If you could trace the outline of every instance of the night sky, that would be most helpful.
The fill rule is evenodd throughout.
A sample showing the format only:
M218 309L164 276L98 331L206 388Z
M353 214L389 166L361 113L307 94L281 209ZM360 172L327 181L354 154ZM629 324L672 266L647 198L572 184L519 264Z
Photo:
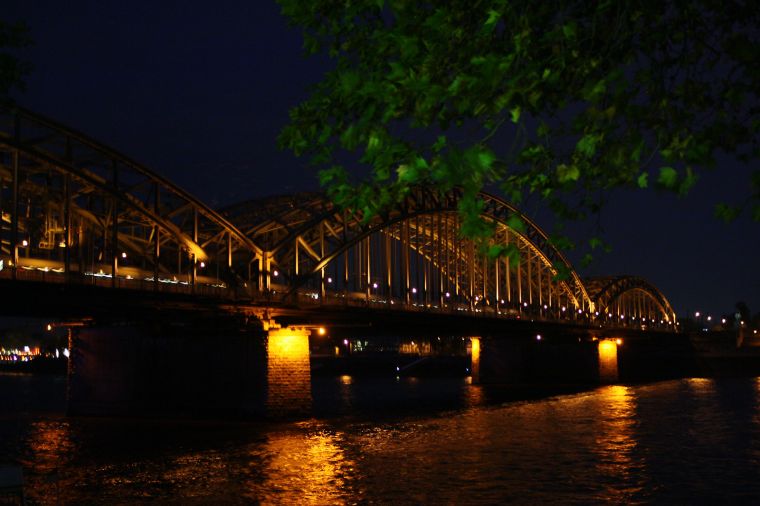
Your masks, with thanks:
M5 0L1 17L7 21L23 20L29 25L36 45L20 54L36 67L27 80L27 90L14 96L21 105L77 129L157 171L214 207L269 195L317 189L316 175L302 161L276 147L276 136L287 120L288 109L306 96L308 88L329 67L326 59L302 57L300 32L288 27L276 4L265 0L217 2L134 2ZM597 259L582 275L629 274L643 276L662 290L680 315L698 310L716 315L733 312L736 301L745 301L753 313L760 312L760 225L746 217L727 225L712 217L712 208L715 202L736 201L748 195L750 169L727 158L714 172L705 175L687 198L641 191L619 191L612 195L601 221L604 238L611 244L614 252ZM580 242L595 231L590 226L573 226L574 239ZM550 229L543 212L537 214L538 224ZM570 252L571 261L581 256Z

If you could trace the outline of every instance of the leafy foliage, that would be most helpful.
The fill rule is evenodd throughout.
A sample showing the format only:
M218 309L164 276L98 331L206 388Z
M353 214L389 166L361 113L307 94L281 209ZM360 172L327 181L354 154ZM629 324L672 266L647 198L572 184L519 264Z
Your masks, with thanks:
M308 157L320 170L320 181L339 204L373 212L402 198L414 184L434 185L442 191L461 186L465 197L460 207L467 234L478 239L488 237L488 225L478 223L478 192L487 185L496 185L516 204L528 193L542 197L560 218L581 218L600 209L599 194L616 187L658 188L683 194L696 183L700 171L713 167L717 152L731 153L743 160L756 160L760 152L759 131L760 53L760 10L750 1L733 1L730 7L713 0L654 2L639 0L624 2L535 2L499 0L454 0L446 2L387 0L278 0L284 14L303 31L306 53L326 51L336 62L307 100L291 110L291 123L281 132L280 144ZM760 201L756 184L753 203Z
M23 89L23 77L29 73L31 69L30 64L19 60L14 54L13 50L25 47L32 43L28 36L28 28L22 23L9 24L0 20L0 102L9 100L9 93L14 88Z

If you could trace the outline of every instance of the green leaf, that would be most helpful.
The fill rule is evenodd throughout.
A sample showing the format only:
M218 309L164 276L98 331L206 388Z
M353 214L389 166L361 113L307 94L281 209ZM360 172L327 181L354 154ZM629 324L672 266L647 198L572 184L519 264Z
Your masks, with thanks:
M488 17L484 25L485 28L490 31L494 28L501 16L501 14L495 10L491 9L488 13Z
M439 135L436 141L432 147L433 152L439 152L443 150L446 145L447 141L447 137L443 135Z
M717 218L727 223L732 222L740 213L741 209L737 207L730 206L724 203L720 203L715 206L714 213Z
M648 173L645 172L640 174L637 180L638 187L643 189L648 187Z
M601 136L598 134L586 134L580 139L576 145L576 150L588 158L590 158L594 156L598 142L601 140Z
M571 39L575 38L576 34L576 26L577 26L575 22L572 22L567 24L563 25L562 29L563 33L566 38Z
M569 166L564 164L559 164L556 169L558 181L563 184L569 182L573 181L577 181L580 177L580 170L577 165L573 164Z
M525 222L521 219L519 215L515 214L511 214L507 219L506 223L508 228L520 233L524 233L526 231L526 227Z
M510 110L510 118L513 123L518 123L521 114L521 110L520 106L516 106Z
M671 167L666 166L659 169L658 183L666 188L671 189L675 188L678 182L678 175L676 171Z
M592 237L589 241L589 245L592 250L593 250L599 247L603 246L604 243L601 239L596 237Z

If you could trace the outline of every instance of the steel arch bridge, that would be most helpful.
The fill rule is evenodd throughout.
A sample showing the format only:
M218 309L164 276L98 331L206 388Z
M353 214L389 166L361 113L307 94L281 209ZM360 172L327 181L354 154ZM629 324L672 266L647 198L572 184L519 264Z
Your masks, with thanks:
M457 208L462 195L457 188L444 194L418 187L390 211L367 220L361 213L340 209L322 194L310 193L251 201L216 211L146 167L76 131L19 107L0 109L0 277L51 282L83 283L114 287L184 292L247 300L251 304L333 304L379 306L401 310L459 311L517 318L569 319L591 322L629 323L616 319L636 301L643 309L636 314L671 325L674 319L672 308L660 291L639 278L608 278L585 284L544 232L514 207L492 195L482 194L482 217L495 226L494 244L513 245L520 251L519 262L480 256L472 242L462 237ZM515 214L527 225L519 232L507 224ZM558 268L571 274L558 280Z

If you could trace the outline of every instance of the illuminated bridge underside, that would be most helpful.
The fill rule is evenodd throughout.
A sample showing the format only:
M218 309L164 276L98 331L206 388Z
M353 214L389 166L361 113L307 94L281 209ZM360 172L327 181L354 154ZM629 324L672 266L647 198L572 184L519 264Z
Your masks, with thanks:
M482 193L483 218L495 226L494 243L518 248L520 260L479 256L473 243L462 236L457 210L462 194L458 189L443 194L418 187L390 212L365 220L363 214L339 209L322 194L311 193L253 201L216 211L143 166L80 133L18 107L0 110L0 277L50 282L89 283L113 287L190 292L249 300L254 304L361 304L399 309L483 312L493 315L631 323L619 315L674 322L672 307L657 289L639 278L603 278L584 283L538 226L500 198ZM527 225L519 232L506 225L514 214ZM556 279L558 268L571 274L564 279Z

